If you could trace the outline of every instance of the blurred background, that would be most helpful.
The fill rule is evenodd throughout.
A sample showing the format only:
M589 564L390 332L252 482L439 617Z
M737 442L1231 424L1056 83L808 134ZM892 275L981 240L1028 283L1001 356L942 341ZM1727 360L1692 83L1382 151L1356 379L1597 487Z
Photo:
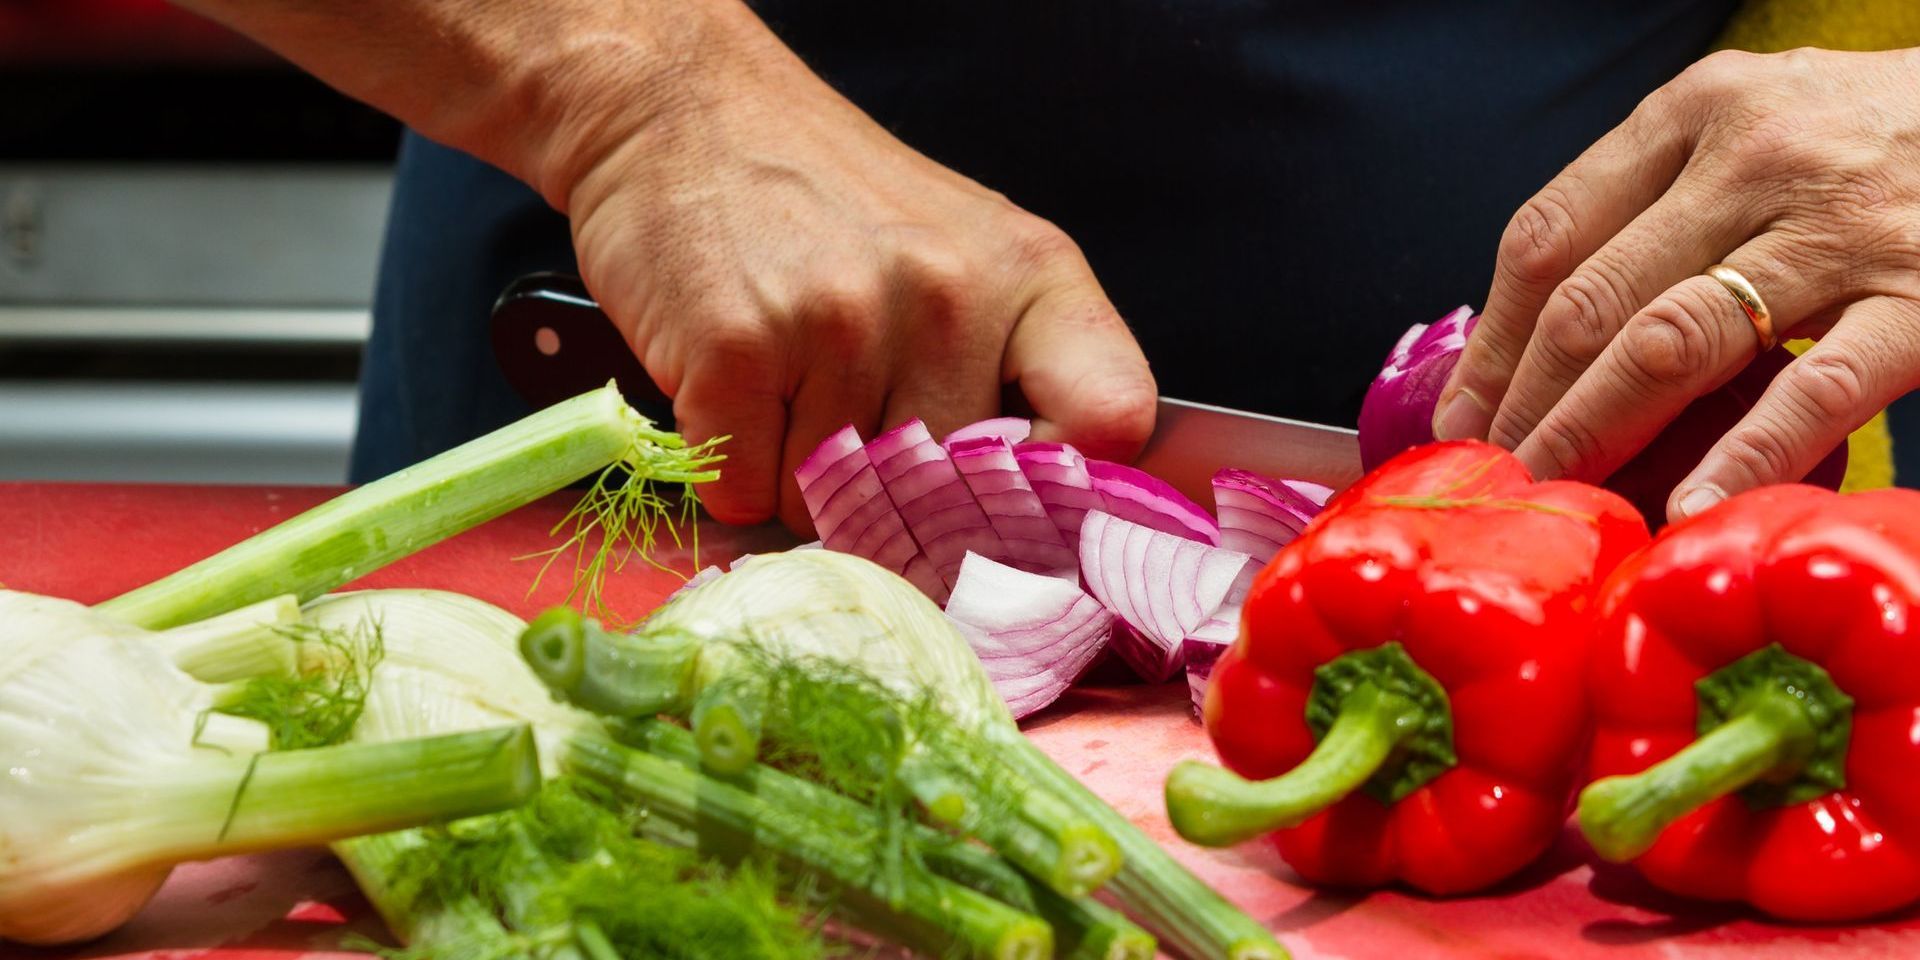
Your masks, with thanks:
M343 482L355 415L355 386L399 127L236 36L160 0L0 0L0 479L172 480L204 482Z

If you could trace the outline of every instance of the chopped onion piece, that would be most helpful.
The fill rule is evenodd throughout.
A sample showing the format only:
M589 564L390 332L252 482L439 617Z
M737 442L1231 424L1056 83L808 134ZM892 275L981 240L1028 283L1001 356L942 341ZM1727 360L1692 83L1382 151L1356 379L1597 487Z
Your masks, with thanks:
M944 449L932 439L923 422L915 418L867 443L866 452L880 481L913 538L933 566L945 588L929 595L941 603L956 581L966 553L975 552L999 561L1006 558L1005 546Z
M1031 435L1031 422L1025 418L1011 417L999 417L976 422L955 430L940 442L950 451L959 443L982 438L1000 438L1010 445L1024 442Z
M1015 446L1016 459L1021 470L1069 548L1078 551L1081 525L1087 511L1105 509L1099 493L1094 491L1085 458L1073 447L1064 443L1028 442Z
M1220 656L1237 637L1241 607L1236 603L1221 608L1182 642L1182 655L1189 687L1192 707L1196 720L1201 718L1207 686L1212 668Z
M1220 533L1219 525L1205 510L1163 481L1136 468L1107 461L1087 460L1086 467L1093 489L1101 498L1104 511L1116 517L1210 545L1218 545Z
M1069 547L1021 470L1009 440L999 436L983 436L948 444L949 456L1004 545L1007 563L1024 571L1077 578L1078 555Z
M959 579L945 608L949 617L959 623L992 682L1017 720L1053 703L1092 663L1112 635L1113 617L1099 602L1066 580L1020 570L970 552L963 561Z
M1283 546L1292 541L1321 509L1333 492L1330 488L1310 482L1269 478L1243 470L1225 469L1215 475L1212 482L1220 527L1219 546L1249 554L1257 563L1266 563Z
M817 531L828 549L858 555L903 576L928 595L944 595L945 585L912 536L881 483L856 430L850 424L824 439L794 474Z
M1082 575L1091 594L1138 634L1133 638L1116 633L1115 650L1145 679L1158 683L1170 678L1181 662L1181 642L1219 609L1242 579L1252 560L1247 554L1207 545L1121 519L1097 510L1085 515L1079 551Z

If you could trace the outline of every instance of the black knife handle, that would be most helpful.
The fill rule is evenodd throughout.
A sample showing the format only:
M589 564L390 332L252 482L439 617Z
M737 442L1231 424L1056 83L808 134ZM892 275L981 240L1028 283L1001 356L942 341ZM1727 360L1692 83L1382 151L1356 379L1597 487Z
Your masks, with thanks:
M558 273L538 273L518 278L503 291L492 309L491 338L496 361L509 384L536 410L592 390L612 379L630 404L658 424L672 424L672 403L651 379L624 338L577 277Z

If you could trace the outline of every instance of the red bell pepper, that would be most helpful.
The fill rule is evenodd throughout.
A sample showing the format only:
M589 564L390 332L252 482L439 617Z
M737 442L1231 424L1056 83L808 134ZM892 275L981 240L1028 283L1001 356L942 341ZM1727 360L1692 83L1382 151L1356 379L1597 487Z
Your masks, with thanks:
M1361 888L1398 880L1431 893L1460 893L1493 884L1537 858L1561 832L1588 723L1581 675L1598 587L1608 571L1649 538L1644 522L1624 500L1598 488L1570 482L1535 483L1512 455L1487 443L1454 442L1422 446L1393 458L1340 496L1257 577L1245 602L1239 638L1217 662L1203 710L1206 729L1230 772L1201 763L1182 764L1167 781L1167 805L1176 830L1193 842L1223 846L1272 831L1281 856L1308 881Z
M1588 681L1597 724L1589 759L1596 781L1581 794L1577 819L1598 853L1608 860L1630 860L1657 887L1704 899L1743 900L1784 919L1839 920L1874 915L1920 900L1920 492L1885 490L1843 496L1804 485L1754 490L1664 531L1647 550L1621 566L1604 589Z

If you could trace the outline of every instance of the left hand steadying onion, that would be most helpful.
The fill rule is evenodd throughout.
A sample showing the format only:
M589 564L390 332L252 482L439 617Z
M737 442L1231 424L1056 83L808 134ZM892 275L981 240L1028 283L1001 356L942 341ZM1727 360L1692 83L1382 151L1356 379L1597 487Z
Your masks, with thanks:
M1539 476L1599 480L1643 448L1688 402L1732 378L1773 338L1818 338L1820 343L1785 368L1749 413L1713 447L1666 501L1675 520L1756 485L1797 480L1881 408L1920 383L1920 49L1868 54L1804 50L1764 56L1727 52L1708 57L1647 98L1626 121L1587 151L1518 211L1503 237L1486 310L1436 409L1435 432L1443 438L1486 437L1513 450ZM1743 276L1762 300L1756 319L1733 293ZM1727 284L1704 271L1716 263L1737 271Z

